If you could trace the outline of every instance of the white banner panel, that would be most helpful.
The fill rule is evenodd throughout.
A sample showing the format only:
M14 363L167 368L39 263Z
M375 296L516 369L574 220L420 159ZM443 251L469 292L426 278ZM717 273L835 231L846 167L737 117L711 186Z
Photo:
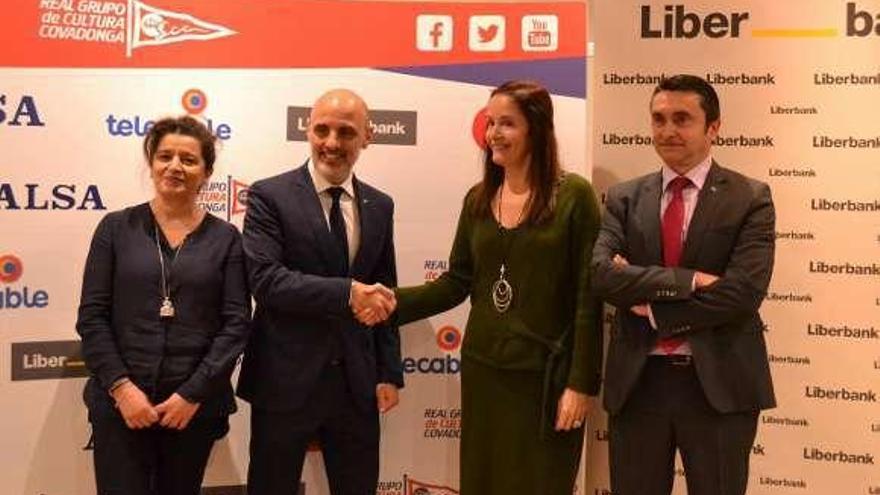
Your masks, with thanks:
M94 228L106 213L150 199L153 191L141 150L143 136L151 122L163 116L190 113L204 119L221 140L214 174L199 199L203 208L241 228L249 183L301 165L310 152L302 134L312 101L329 88L350 87L369 103L376 139L356 164L357 176L394 197L398 271L401 285L419 284L444 272L463 195L481 176L482 157L472 130L493 86L512 78L538 79L552 91L562 160L565 168L586 175L586 6L581 4L433 4L271 0L254 7L253 2L167 1L27 1L16 13L0 44L14 48L0 55L0 374L0 402L5 424L0 460L1 492L31 495L89 494L95 492L86 409L81 398L86 373L74 328L84 261ZM406 386L399 406L382 419L380 495L447 495L458 491L459 349L468 307L463 307L401 329ZM231 417L231 433L214 446L205 480L205 494L242 494L248 459L249 408L241 401L239 413ZM416 47L453 34L432 26L433 34L416 31L419 14L447 14L458 26L467 26L471 17L492 15L482 34L486 50L473 50L465 32L456 28L451 52L420 52ZM303 494L327 494L319 452L306 459ZM352 24L344 35L327 36L328 22L343 23Z
M603 192L612 184L658 169L661 164L652 147L648 106L653 88L662 76L688 72L708 79L720 94L722 126L712 155L721 164L771 184L777 215L777 249L773 281L762 309L779 407L762 413L751 463L750 494L800 493L814 495L880 493L880 469L875 458L880 455L880 406L876 400L880 389L880 263L880 170L877 165L880 148L880 3L876 1L693 1L670 3L627 0L595 4L595 72L594 181ZM589 493L607 494L607 431L601 426L590 434ZM686 494L681 469L676 477L675 494Z

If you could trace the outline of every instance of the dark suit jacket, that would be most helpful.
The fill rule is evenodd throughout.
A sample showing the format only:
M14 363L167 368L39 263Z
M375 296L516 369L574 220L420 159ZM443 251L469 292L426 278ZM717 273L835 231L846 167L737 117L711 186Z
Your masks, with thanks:
M369 329L354 320L349 305L351 278L366 283L379 282L390 287L396 286L396 269L393 242L393 201L387 195L355 179L354 187L360 221L360 247L351 265L350 278L333 276L335 247L307 165L255 183L249 190L243 237L250 281L257 304L251 338L245 352L237 393L255 407L273 411L293 411L303 406L327 363L341 347L349 385L358 406L376 408L376 383L391 383L403 387L398 328L383 324Z
M605 374L604 405L612 415L622 408L638 379L647 356L659 337L682 336L690 343L698 376L710 404L721 413L763 409L775 406L762 323L758 310L765 296L772 272L775 240L775 215L769 186L713 163L701 191L687 234L679 267L663 267L660 216L662 180L660 172L654 173L612 187L607 194L605 215L593 255L594 287L600 296L618 309L612 327ZM707 289L692 290L692 280L696 270L721 276L720 280ZM629 309L632 305L650 303L657 327L655 332L646 318L637 317ZM625 268L615 267L610 259L619 253L631 263Z

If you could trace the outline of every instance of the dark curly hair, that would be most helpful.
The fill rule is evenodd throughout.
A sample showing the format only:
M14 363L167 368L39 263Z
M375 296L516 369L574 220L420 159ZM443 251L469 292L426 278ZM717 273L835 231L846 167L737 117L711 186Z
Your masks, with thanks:
M185 116L163 118L153 123L146 135L143 144L143 152L147 163L151 163L154 156L163 137L169 134L178 134L193 137L200 143L201 154L205 164L206 171L209 175L213 172L213 168L216 158L216 150L215 146L216 138L204 124L195 118L185 114Z

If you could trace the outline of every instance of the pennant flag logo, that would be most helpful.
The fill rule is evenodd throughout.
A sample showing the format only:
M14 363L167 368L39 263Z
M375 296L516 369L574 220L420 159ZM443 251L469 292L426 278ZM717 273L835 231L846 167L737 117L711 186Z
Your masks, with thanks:
M405 480L406 484L406 495L459 495L459 491L453 489L445 486L435 485L421 482L406 476Z
M230 214L233 215L241 214L246 212L247 204L247 196L250 185L236 180L232 180L232 190Z
M226 27L196 18L191 15L152 7L138 0L130 0L131 27L127 47L127 56L131 56L132 50L148 46L154 46L187 41L204 41L233 35L238 33Z

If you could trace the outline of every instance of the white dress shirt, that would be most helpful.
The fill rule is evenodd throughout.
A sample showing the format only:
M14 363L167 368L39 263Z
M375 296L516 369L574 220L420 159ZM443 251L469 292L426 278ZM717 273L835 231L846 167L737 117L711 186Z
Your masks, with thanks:
M349 175L339 186L343 188L344 192L340 197L340 208L345 223L348 245L349 267L353 262L360 243L359 211L355 204L355 198L353 186L353 174ZM320 201L328 229L330 229L329 217L332 204L332 197L327 190L337 185L331 183L316 170L313 161L309 158L308 169Z

